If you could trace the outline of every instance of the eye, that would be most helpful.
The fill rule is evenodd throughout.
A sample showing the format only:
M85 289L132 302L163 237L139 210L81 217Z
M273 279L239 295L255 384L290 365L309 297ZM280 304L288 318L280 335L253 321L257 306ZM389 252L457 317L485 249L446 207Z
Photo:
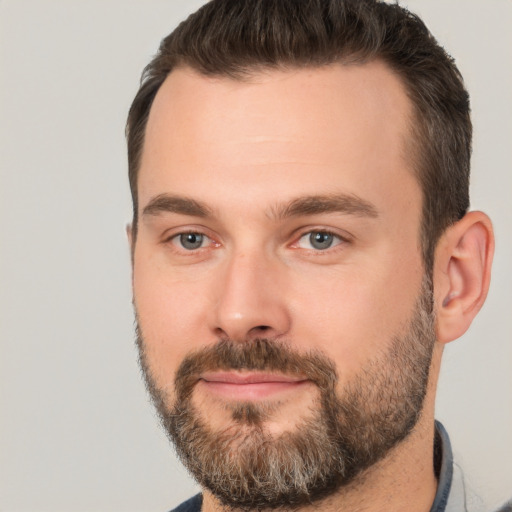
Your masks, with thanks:
M210 239L202 233L188 232L190 233L182 233L175 236L171 239L173 244L188 251L196 250L203 247L208 243Z
M319 251L325 250L340 244L343 241L340 237L327 231L317 230L316 231L312 231L305 234L300 238L297 244L298 247L306 249L313 249Z

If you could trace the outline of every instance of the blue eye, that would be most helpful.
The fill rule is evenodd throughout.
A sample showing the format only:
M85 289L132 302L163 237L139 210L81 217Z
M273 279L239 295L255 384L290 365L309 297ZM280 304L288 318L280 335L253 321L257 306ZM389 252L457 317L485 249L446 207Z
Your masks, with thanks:
M309 240L313 248L321 250L329 248L333 244L334 238L333 234L322 232L314 232L309 234Z
M202 247L204 242L206 238L203 234L197 233L184 233L177 236L179 243L184 249L189 250L194 250Z
M302 248L309 249L313 249L319 251L325 250L340 244L342 240L338 236L326 231L319 230L315 231L312 231L305 234L299 239L298 246Z

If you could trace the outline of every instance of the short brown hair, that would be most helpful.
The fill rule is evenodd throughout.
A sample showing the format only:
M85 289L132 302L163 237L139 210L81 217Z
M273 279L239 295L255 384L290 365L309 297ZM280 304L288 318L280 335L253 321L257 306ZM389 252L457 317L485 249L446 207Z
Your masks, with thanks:
M133 228L136 236L138 203L137 180L149 111L158 90L170 72L178 66L188 66L206 75L224 75L240 80L260 69L314 67L340 62L347 64L382 59L402 80L414 107L414 121L408 146L412 150L414 171L423 191L422 248L426 270L432 270L436 242L447 227L464 216L469 206L469 180L472 128L469 112L469 98L460 74L452 59L436 41L418 17L396 4L389 4L375 0L211 0L184 21L162 41L158 52L144 70L139 90L130 108L126 130L128 146L129 177L133 203Z

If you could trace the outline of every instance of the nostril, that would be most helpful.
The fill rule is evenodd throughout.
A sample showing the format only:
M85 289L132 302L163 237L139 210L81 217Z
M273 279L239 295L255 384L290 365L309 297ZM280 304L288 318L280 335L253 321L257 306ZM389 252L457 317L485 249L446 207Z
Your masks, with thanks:
M269 330L270 328L269 326L263 325L259 325L261 326L257 326L250 330L256 331L263 332L264 332Z

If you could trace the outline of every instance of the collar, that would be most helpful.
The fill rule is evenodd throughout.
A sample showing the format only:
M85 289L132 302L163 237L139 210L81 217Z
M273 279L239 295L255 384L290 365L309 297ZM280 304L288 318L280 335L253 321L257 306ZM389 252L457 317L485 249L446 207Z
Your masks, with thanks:
M436 495L432 506L430 512L483 512L485 509L482 500L476 495L472 491L466 484L462 470L454 460L449 436L441 423L436 420L435 425L434 454L434 468L438 481L438 485Z
M455 509L450 504L450 508L447 508L448 503L452 501L450 496L452 487L453 475L453 456L449 437L445 429L441 423L436 420L435 425L434 450L434 467L438 481L437 492L432 506L430 512L448 512ZM458 510L465 510L459 508Z

